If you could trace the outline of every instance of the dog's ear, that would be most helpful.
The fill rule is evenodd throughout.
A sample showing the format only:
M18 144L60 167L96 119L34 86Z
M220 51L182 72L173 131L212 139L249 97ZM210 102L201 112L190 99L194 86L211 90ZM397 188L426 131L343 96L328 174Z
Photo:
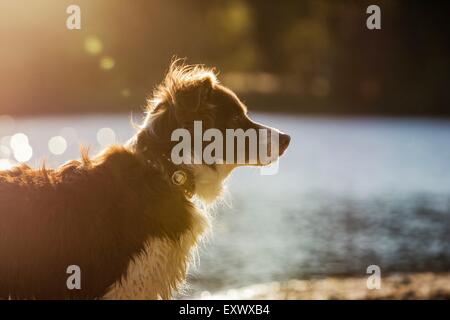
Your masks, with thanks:
M206 77L197 81L192 85L185 89L180 91L177 95L176 100L177 101L176 105L177 113L182 116L188 116L189 114L198 113L202 107L209 101L213 87L213 83L211 78Z

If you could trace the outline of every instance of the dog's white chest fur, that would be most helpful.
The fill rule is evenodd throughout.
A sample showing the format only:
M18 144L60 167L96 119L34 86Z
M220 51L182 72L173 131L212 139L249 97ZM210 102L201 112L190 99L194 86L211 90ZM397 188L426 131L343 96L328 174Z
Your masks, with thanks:
M181 235L175 240L167 238L151 238L146 241L143 252L130 261L126 273L121 280L112 285L108 292L104 295L103 299L170 299L175 291L179 291L184 282L192 256L196 251L197 244L205 230L208 228L209 222L207 216L197 209L193 208L190 212L192 220L192 224L190 229Z
M209 222L206 216L195 208L191 212L193 220L192 229L180 236L179 240L175 240L156 238L148 239L145 244L144 252L130 262L125 276L113 285L104 297L106 299L171 299L173 291L179 290L184 281L191 258L191 250L196 247L199 238L208 226ZM194 173L196 180L196 194L206 202L210 202L216 198L221 193L223 185L223 181L231 171L232 167L223 167L218 170L214 170L205 166L198 166L193 168Z
M157 238L146 241L144 252L129 263L128 269L126 275L119 281L114 284L104 297L106 299L167 299L171 297L172 291L177 287L187 271L187 263L189 252L189 248L182 248L183 246L167 239L155 239Z

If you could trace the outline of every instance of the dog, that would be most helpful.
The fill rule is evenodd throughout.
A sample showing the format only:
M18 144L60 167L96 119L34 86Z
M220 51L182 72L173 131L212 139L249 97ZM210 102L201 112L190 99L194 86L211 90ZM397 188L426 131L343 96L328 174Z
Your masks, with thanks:
M250 164L249 157L244 164L226 163L222 160L212 164L172 163L170 154L177 143L171 135L177 128L193 133L193 122L202 121L204 127L223 133L229 128L256 129L267 129L271 135L279 134L278 150L270 156L277 158L287 149L290 139L288 135L250 120L245 106L232 91L219 83L215 71L202 65L187 65L183 62L173 61L163 82L157 87L148 103L144 120L134 136L124 145L110 146L91 159L84 148L80 160L72 160L56 169L35 169L22 165L0 172L0 298L9 299L169 299L182 288L195 249L210 225L210 219L203 208L220 198L224 182L235 167ZM69 266L77 266L81 280L78 288L69 287ZM268 148L271 144L267 140L258 142L261 148ZM253 166L264 165L259 159Z

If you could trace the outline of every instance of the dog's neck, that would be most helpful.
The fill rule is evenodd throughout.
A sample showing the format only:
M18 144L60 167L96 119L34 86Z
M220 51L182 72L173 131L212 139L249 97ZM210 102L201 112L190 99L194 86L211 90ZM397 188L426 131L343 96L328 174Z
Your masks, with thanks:
M189 199L193 197L195 190L195 181L193 173L185 166L175 166L165 152L155 147L155 144L152 143L150 137L141 132L128 141L125 146L137 156L146 165L159 172L169 184L173 185L176 187Z
M157 150L156 144L152 140L143 130L126 143L126 147L148 164L163 174L168 182L177 186L185 195L189 199L196 195L203 203L210 204L219 198L222 193L224 186L224 182L234 168L232 165L219 165L213 166L202 164L190 164L175 165L167 155L168 151Z
M193 165L189 167L191 167L194 175L195 185L195 192L201 200L208 204L214 203L220 197L223 192L224 187L224 183L226 179L230 174L234 167L229 165L218 165L214 167L209 166L205 165Z

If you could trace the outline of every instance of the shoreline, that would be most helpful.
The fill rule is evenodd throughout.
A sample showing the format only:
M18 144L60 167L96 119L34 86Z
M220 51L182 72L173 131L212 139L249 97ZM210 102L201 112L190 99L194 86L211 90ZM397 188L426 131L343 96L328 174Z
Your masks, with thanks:
M381 289L367 289L367 277L329 277L321 279L304 280L294 279L286 281L257 284L235 289L231 289L214 293L204 292L192 299L233 300L331 300L361 300L384 299L404 300L413 299L450 299L450 272L437 273L427 272L420 273L394 273L381 277Z

